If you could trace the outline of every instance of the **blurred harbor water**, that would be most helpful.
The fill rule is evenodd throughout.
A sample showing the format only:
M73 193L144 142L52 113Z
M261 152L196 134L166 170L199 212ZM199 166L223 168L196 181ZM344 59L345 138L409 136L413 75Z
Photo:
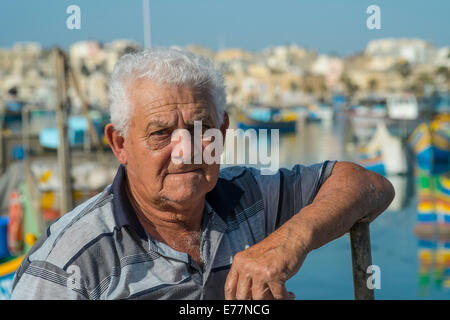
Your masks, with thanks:
M424 263L423 258L424 241L418 238L413 231L417 225L418 201L416 181L413 170L407 174L387 177L393 184L396 190L396 197L389 209L371 224L372 263L380 267L381 275L381 288L375 290L375 299L450 299L450 275L444 266L429 261ZM297 275L288 281L287 288L296 294L296 299L353 299L353 286L350 241L348 234L310 253ZM333 122L318 122L298 121L296 133L280 135L280 166L289 168L298 163L307 165L328 160L344 160L355 161L355 155L351 148L354 138L354 129L349 118L338 115ZM432 256L443 242L429 241L425 245ZM415 159L408 155L408 166L414 167ZM405 153L409 149L403 141ZM236 126L232 119L231 127Z

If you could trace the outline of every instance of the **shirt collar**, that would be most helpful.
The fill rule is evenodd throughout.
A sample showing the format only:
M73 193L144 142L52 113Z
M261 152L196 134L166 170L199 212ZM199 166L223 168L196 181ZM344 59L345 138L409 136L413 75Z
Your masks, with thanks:
M225 221L229 220L227 217L232 214L235 208L239 203L241 198L244 193L242 189L232 182L226 179L219 177L218 181L215 187L210 192L206 194L206 200L210 205L215 212Z
M139 221L127 195L126 188L127 179L126 174L126 168L122 165L120 165L111 187L111 190L113 194L113 213L116 224L120 229L124 226L128 226L132 227L134 231L136 231L139 236L143 238L147 238L146 233L144 229Z

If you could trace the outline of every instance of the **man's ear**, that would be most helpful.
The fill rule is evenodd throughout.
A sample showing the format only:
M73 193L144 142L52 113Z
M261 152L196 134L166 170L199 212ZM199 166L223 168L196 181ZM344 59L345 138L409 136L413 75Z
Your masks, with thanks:
M224 113L224 118L223 123L220 128L220 130L222 134L223 138L223 142L225 143L226 133L227 128L228 130L229 124L229 117L227 113L225 111Z
M106 137L113 152L120 163L124 165L127 165L127 159L126 152L124 147L125 139L121 134L119 131L117 131L111 123L108 123L105 127L104 131Z

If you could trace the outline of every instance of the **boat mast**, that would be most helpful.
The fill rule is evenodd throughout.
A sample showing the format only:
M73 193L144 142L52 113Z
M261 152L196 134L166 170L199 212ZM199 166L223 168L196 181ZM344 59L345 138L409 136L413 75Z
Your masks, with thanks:
M64 214L72 210L74 206L73 189L71 178L71 169L70 148L68 138L68 110L67 87L66 60L63 53L60 49L56 48L53 51L56 67L57 96L58 100L56 111L59 139L58 150L57 154L61 180L61 214Z
M151 33L150 12L150 0L143 0L143 18L144 38L144 44L145 48L150 48L151 46Z

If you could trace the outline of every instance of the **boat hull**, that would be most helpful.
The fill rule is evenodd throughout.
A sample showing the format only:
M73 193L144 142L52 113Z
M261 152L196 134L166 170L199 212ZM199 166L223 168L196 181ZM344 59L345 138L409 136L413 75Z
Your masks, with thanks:
M429 123L421 123L414 131L409 138L409 142L413 150L416 155L417 163L420 169L436 174L448 171L450 167L450 115L442 115L437 117Z
M261 129L265 129L269 131L275 129L279 130L280 133L296 133L296 120L282 121L260 121L252 119L244 114L240 113L237 117L238 123L238 128L245 130L252 129L258 130Z

